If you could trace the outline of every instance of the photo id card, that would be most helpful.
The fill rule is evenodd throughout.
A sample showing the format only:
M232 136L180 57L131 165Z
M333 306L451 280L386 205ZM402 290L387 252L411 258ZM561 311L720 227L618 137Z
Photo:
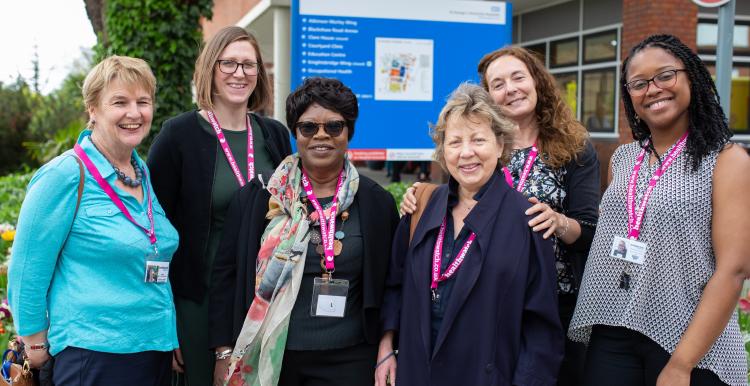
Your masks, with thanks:
M610 253L610 256L624 260L636 264L643 264L647 247L647 244L636 240L615 236L613 242Z
M314 281L311 308L311 316L316 317L336 317L340 318L344 317L348 292L349 284L348 280L336 279L331 279L316 277Z
M148 260L146 263L145 275L144 279L146 283L155 283L159 284L167 282L169 273L169 262L158 261L154 261Z

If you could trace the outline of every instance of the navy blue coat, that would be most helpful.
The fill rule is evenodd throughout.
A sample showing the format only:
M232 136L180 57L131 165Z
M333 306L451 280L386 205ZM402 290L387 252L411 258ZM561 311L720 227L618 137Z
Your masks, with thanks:
M442 185L435 190L409 244L409 216L404 216L395 235L383 309L383 330L395 330L399 350L396 382L400 385L418 386L495 385L555 385L564 349L564 337L557 310L557 276L552 243L531 230L527 224L532 217L523 213L531 205L521 194L507 186L503 179L493 176L485 193L464 221L464 226L478 234L463 263L451 280L456 280L434 348L430 348L430 276L432 252L439 228L447 209L448 185Z

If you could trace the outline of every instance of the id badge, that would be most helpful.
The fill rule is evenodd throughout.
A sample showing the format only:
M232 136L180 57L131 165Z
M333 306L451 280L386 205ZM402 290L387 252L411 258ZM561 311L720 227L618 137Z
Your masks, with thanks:
M169 262L159 261L153 261L150 260L146 261L145 276L144 281L147 283L154 283L159 284L166 283L168 279L169 271Z
M344 317L348 292L349 284L348 280L338 279L328 279L315 276L314 281L311 308L311 316L316 317L335 317L340 318Z
M610 253L610 256L640 265L644 263L647 244L636 240L615 236L613 242Z

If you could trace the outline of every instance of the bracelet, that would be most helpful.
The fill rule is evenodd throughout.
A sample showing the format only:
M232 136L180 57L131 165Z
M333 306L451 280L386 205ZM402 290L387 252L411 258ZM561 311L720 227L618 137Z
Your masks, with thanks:
M377 362L375 366L376 369L390 358L398 354L398 350L393 350L395 351L392 351L384 357Z
M29 344L25 346L25 350L34 351L41 351L46 350L50 347L48 343L41 343L39 344Z
M569 227L569 222L570 222L568 217L563 215L564 216L566 220L565 225L561 234L556 234L557 239L558 238L562 238L568 231Z
M215 352L215 359L218 360L223 360L229 358L231 355L233 350L231 349L226 349L226 350L219 352Z

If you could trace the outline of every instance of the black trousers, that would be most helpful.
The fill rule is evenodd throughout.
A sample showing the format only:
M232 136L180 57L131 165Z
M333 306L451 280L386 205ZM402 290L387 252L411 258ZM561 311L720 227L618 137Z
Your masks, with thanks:
M567 332L572 318L576 303L577 298L577 294L560 294L558 297L559 313L564 334L566 335L565 342L565 350L558 377L557 386L580 386L583 380L584 366L586 350L586 346L582 343L573 341L567 338Z
M619 386L655 385L661 371L670 359L670 354L651 339L636 331L621 327L616 327L596 325L593 329L586 357L584 381L583 386L598 386L602 385ZM690 386L718 386L725 385L716 374L708 370L695 368L691 373Z
M370 385L374 384L374 368L376 361L377 345L362 344L355 346L341 349L312 351L303 351L285 350L278 386L351 386Z
M106 353L72 347L68 347L55 356L53 379L55 386L130 386L134 385L145 386L166 386L170 384L172 352L149 351L130 354L118 354Z

